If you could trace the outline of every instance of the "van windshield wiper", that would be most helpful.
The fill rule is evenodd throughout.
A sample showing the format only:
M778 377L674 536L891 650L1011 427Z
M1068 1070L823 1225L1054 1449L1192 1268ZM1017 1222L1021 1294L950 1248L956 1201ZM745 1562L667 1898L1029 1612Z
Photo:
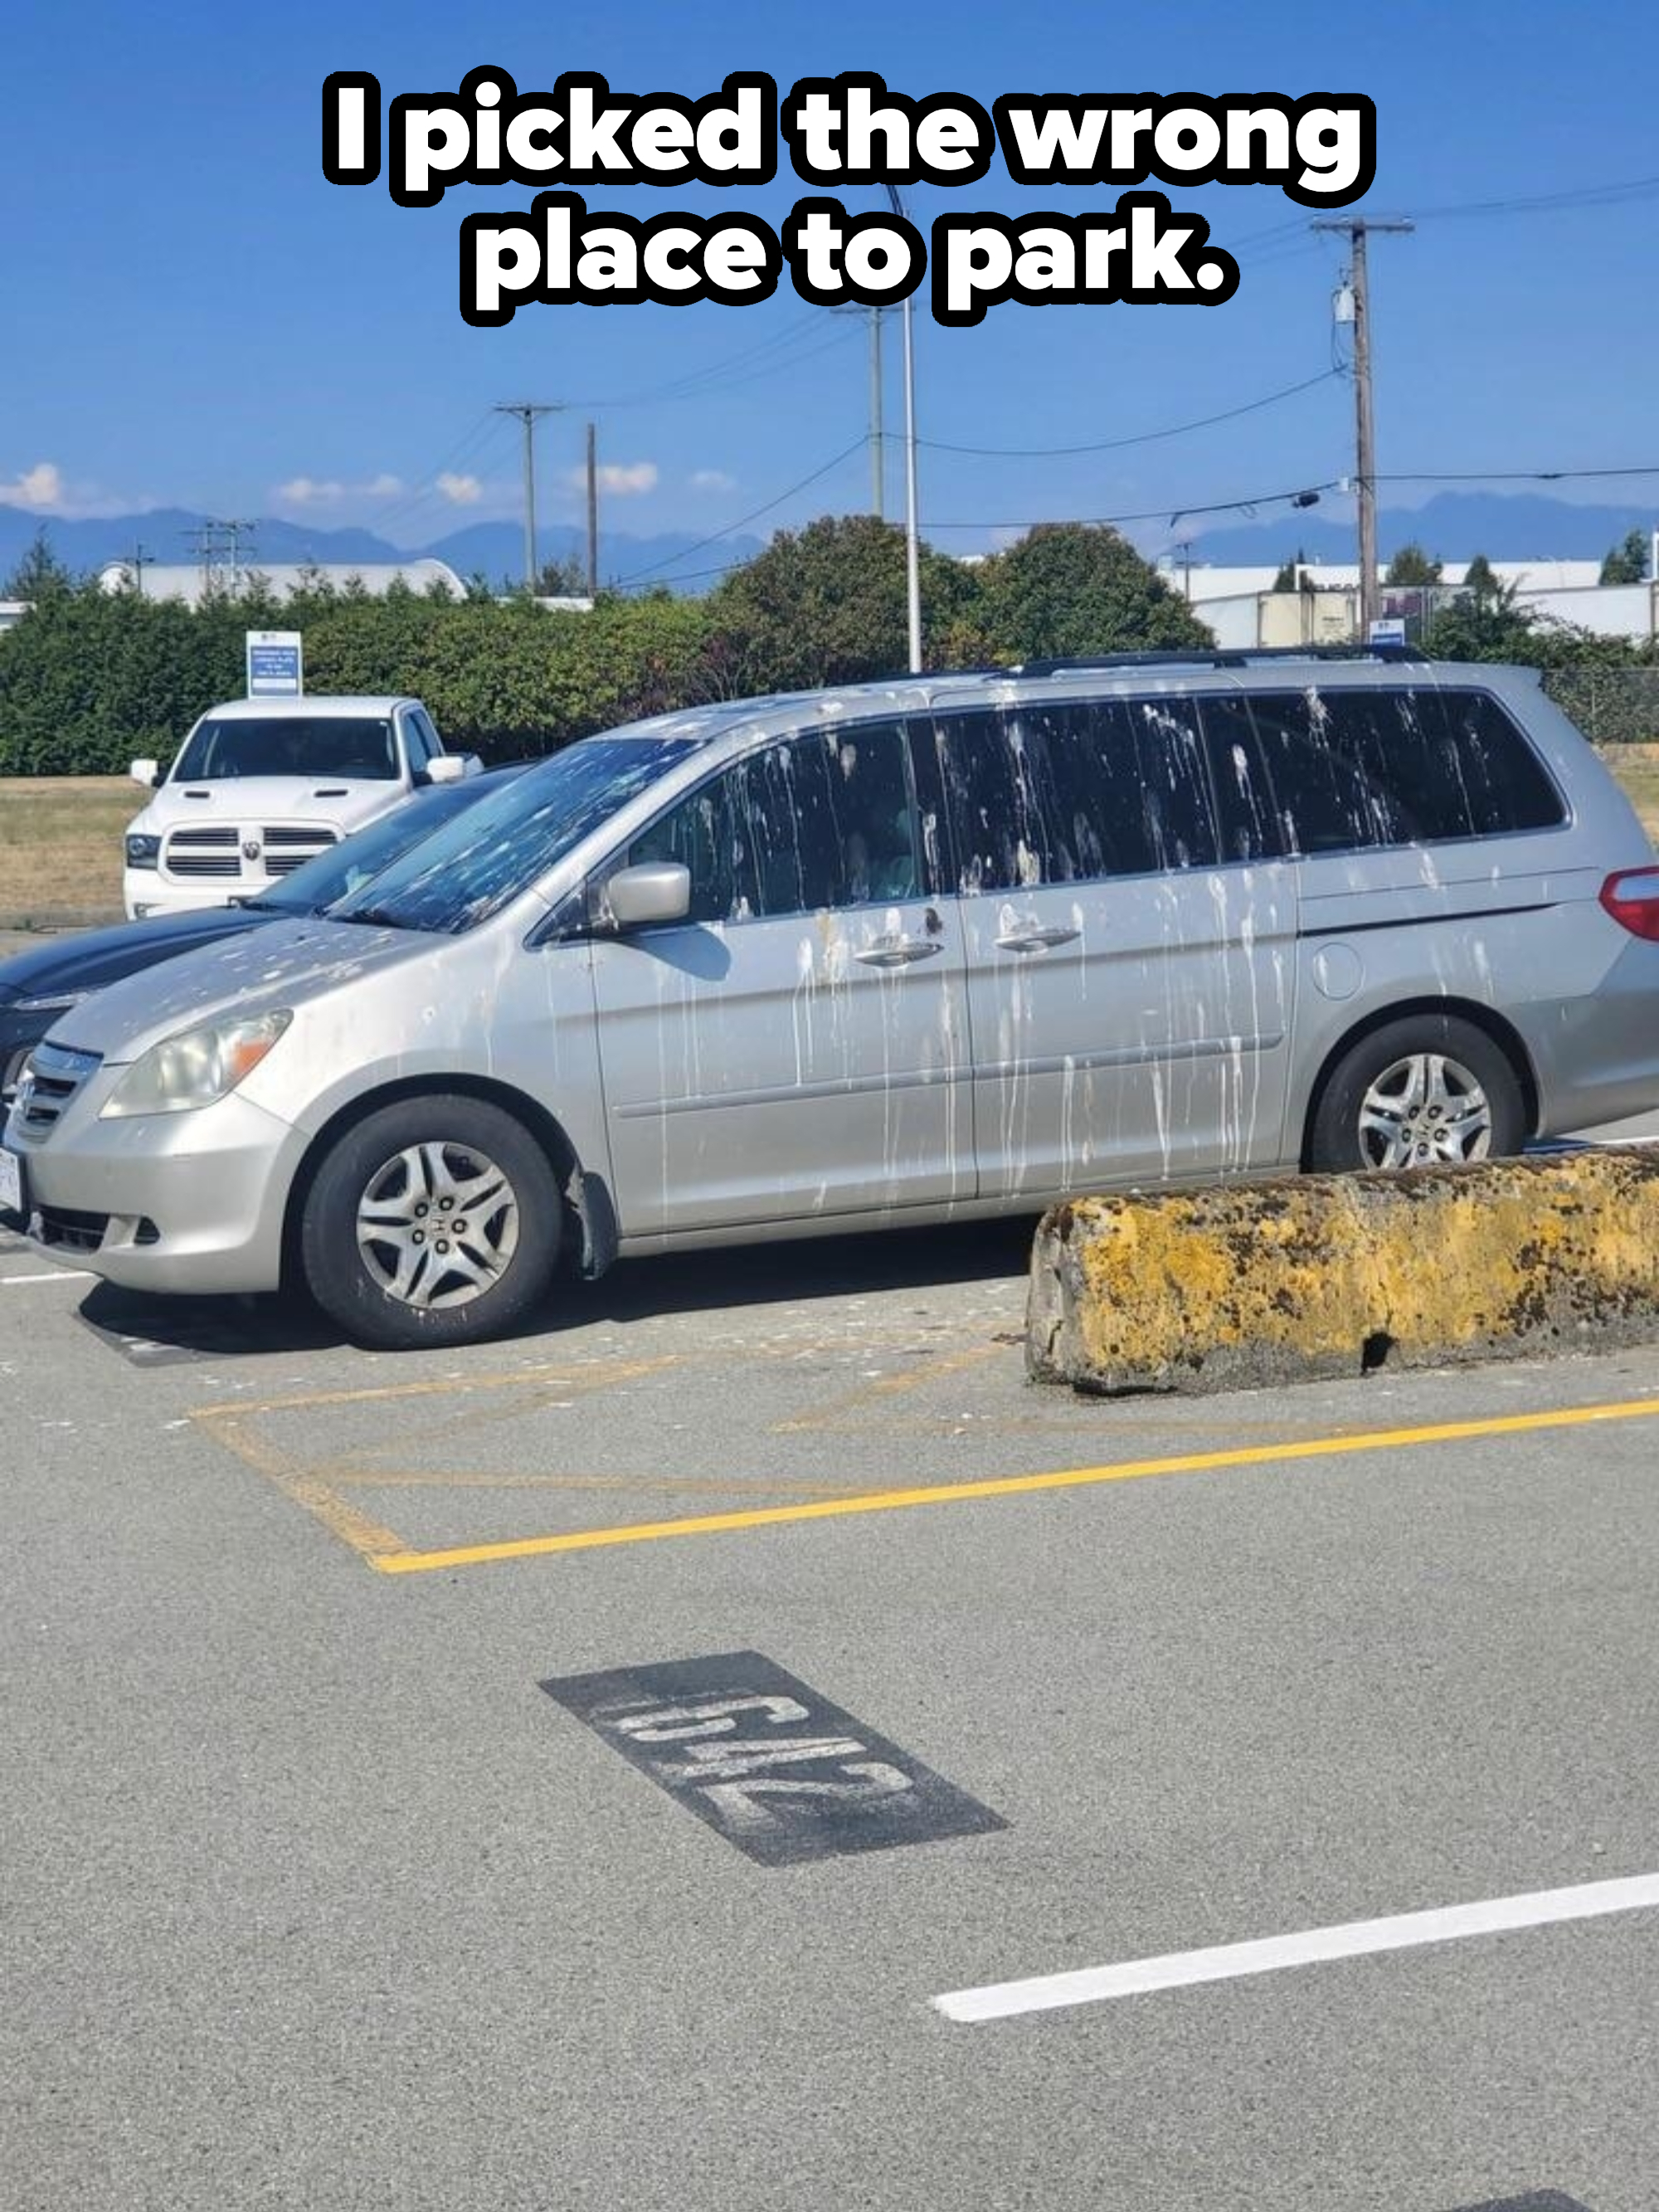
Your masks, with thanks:
M402 915L378 907L363 907L326 908L323 910L326 919L374 927L388 927L404 929L420 927Z

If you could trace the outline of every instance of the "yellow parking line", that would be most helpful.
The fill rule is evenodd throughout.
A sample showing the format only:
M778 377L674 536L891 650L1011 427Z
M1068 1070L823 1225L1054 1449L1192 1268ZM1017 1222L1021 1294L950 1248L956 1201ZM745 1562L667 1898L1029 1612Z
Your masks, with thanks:
M618 1525L589 1530L434 1550L374 1551L368 1554L371 1565L386 1574L416 1573L665 1539L743 1531L763 1527L1075 1488L1117 1481L1352 1455L1659 1416L1659 1399L1646 1399L1399 1429L1375 1431L972 1482L883 1492L668 1521Z

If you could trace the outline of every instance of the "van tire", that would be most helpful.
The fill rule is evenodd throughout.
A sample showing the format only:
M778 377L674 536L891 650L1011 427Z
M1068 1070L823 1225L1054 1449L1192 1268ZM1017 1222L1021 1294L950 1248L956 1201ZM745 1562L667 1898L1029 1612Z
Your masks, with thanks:
M374 1349L445 1348L484 1340L507 1329L545 1294L560 1253L563 1213L556 1179L544 1151L524 1125L504 1109L468 1095L435 1094L402 1100L368 1115L335 1140L318 1167L305 1200L300 1225L301 1267L310 1295L354 1343Z
M1455 1016L1425 1013L1400 1018L1359 1039L1337 1062L1322 1085L1310 1130L1306 1163L1312 1172L1392 1171L1512 1155L1522 1149L1528 1131L1521 1082L1504 1050L1480 1028Z

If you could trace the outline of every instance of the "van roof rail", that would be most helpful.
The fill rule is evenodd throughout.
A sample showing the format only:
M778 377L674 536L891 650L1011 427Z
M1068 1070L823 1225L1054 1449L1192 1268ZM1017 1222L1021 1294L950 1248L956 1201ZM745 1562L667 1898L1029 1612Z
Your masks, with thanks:
M1414 647L1389 644L1271 647L1167 649L1048 658L1012 665L1004 672L1018 677L1043 677L1084 671L1194 666L1217 668L1243 667L1264 662L1323 661L1426 662L1430 657Z

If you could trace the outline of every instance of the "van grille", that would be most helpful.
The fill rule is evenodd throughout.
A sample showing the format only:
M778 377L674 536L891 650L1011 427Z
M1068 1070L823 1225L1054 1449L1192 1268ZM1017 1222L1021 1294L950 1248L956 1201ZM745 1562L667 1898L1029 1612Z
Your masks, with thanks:
M49 1248L82 1255L96 1252L101 1245L111 1219L108 1214L45 1206L39 1209L40 1242Z
M35 1048L19 1087L18 1124L27 1138L44 1141L80 1087L101 1064L100 1056L43 1043Z

